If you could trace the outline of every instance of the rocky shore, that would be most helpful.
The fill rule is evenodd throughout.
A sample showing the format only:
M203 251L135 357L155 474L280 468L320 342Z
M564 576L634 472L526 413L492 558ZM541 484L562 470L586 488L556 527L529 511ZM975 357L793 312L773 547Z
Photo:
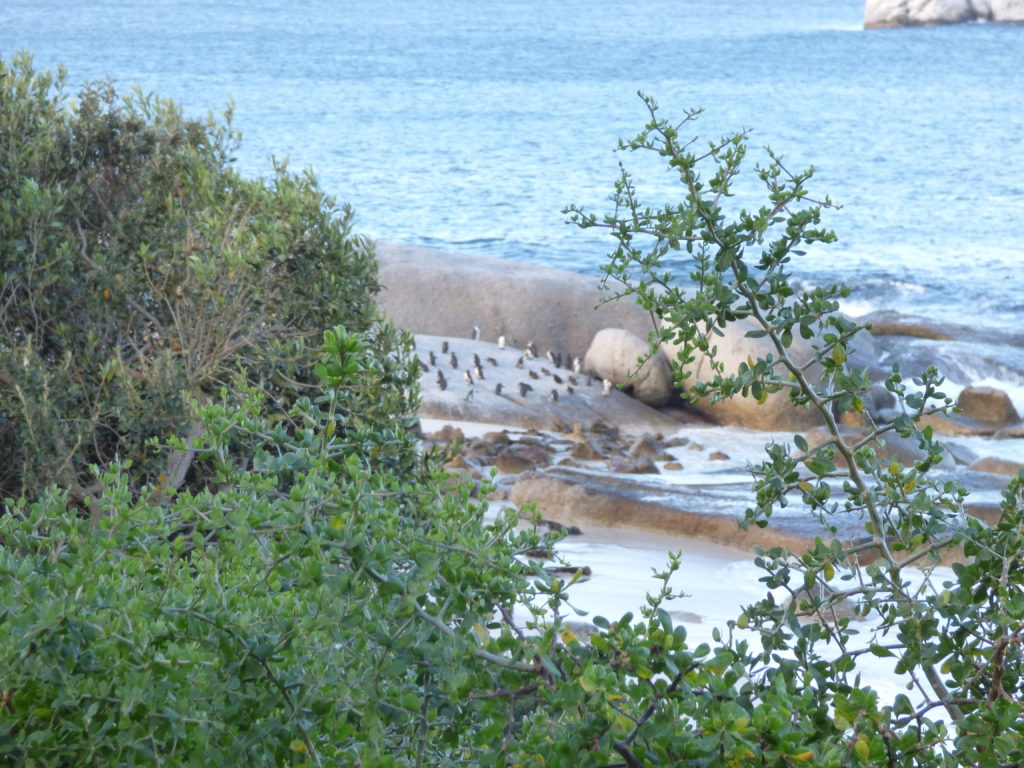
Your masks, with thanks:
M819 430L811 414L778 400L763 406L739 399L713 408L691 407L675 391L666 357L657 358L635 373L651 318L625 302L605 304L596 278L523 264L444 253L430 249L378 244L384 314L414 333L420 363L425 444L442 443L458 446L450 470L482 484L495 484L490 499L535 506L541 517L568 526L630 529L691 538L744 549L782 545L799 552L824 532L817 520L794 509L776 517L768 527L743 531L736 523L752 500L747 462L760 460L765 442L791 440L797 432L813 443ZM957 400L962 412L929 420L948 451L941 473L957 477L973 491L966 512L992 520L1002 488L1024 465L1024 428L1014 403L1005 390L984 386L963 386ZM1020 358L1024 340L1013 337L995 339L976 328L943 326L889 312L870 317L874 329L858 345L858 364L880 382L895 361L908 373L936 362L955 360L959 346L969 345L975 355L999 356L999 365L1024 379ZM727 365L758 351L740 332L726 338ZM920 456L916 445L892 437L881 450L906 462ZM851 541L863 536L862 520L846 520L840 534ZM881 417L893 404L881 387L870 407Z
M864 29L873 29L912 26L929 26L980 21L998 23L1024 23L1024 0L866 0L864 18Z

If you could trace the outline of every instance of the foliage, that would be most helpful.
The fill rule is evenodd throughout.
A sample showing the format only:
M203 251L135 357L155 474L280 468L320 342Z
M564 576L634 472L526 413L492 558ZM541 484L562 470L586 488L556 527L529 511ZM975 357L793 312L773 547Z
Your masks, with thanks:
M790 392L795 403L818 410L832 437L822 446L771 444L755 473L756 499L747 523L768 525L777 508L802 500L828 524L839 515L863 515L868 541L852 546L834 537L806 553L761 552L766 586L794 597L783 605L769 596L696 648L666 610L681 557L672 555L639 616L593 617L594 632L584 639L572 624L571 584L529 559L542 540L510 510L486 520L486 506L442 471L437 455L419 454L413 434L418 374L405 336L371 322L372 267L311 182L282 173L271 186L244 183L224 168L227 133L181 121L157 105L154 123L116 123L140 113L99 100L111 146L140 141L153 151L116 150L132 158L131 174L65 171L57 154L83 116L50 99L51 83L21 62L3 73L3 116L36 137L4 167L3 215L32 236L4 248L6 302L26 309L4 345L4 396L32 394L34 406L3 405L11 429L68 433L71 409L48 411L37 404L70 378L69 338L82 343L92 366L113 359L109 391L126 389L121 370L150 373L144 352L179 330L175 316L209 320L212 335L243 310L256 324L223 337L210 365L189 367L187 355L156 354L189 395L136 458L110 462L92 432L74 461L94 461L93 476L50 452L36 482L56 485L10 505L0 520L0 756L15 765L301 765L708 766L1011 765L1020 763L1023 478L1010 484L999 524L987 528L962 514L963 488L934 476L940 449L917 419L943 406L938 374L927 372L913 391L894 373L886 384L899 401L899 416L872 431L914 436L925 450L912 468L880 461L868 441L846 442L836 414L863 409L868 381L845 363L857 326L835 313L841 286L797 294L785 269L801 243L831 240L818 226L821 204L804 209L809 173L790 175L777 157L760 170L771 204L730 222L721 207L746 151L743 136L728 137L697 157L648 102L652 123L628 148L656 150L680 174L686 200L662 211L643 210L626 172L615 189L616 213L603 220L571 208L577 224L610 227L619 244L607 274L665 321L653 341L681 340L684 355L713 350L716 330L752 318L774 352L690 387L696 397ZM918 693L884 702L855 675L862 658L890 657ZM304 327L350 312L354 330L332 326L314 359L299 344ZM690 298L660 261L676 249L687 251L698 291ZM875 621L863 637L831 608L849 599ZM80 397L89 418L123 404L103 389ZM789 354L794 333L813 340L816 360L798 365ZM47 298L55 287L83 293L62 319ZM184 461L194 482L137 481ZM933 562L956 546L964 555L944 582ZM87 481L95 515L86 520L77 505ZM157 378L139 404L170 397ZM28 166L66 175L44 186ZM175 180L154 198L146 192L155 177ZM113 445L132 446L120 421L102 428L119 431ZM294 295L259 270L302 284ZM28 97L46 120L12 107ZM710 162L716 174L704 183L697 167ZM655 238L649 252L634 245L645 234ZM59 274L85 263L78 281ZM133 248L124 232L148 232ZM166 426L195 425L185 438ZM325 299L340 291L342 311Z
M700 153L679 132L701 113L693 110L676 126L659 117L654 100L644 97L651 119L644 131L622 148L656 152L679 176L685 201L658 210L642 207L631 175L624 170L613 195L615 212L601 220L574 206L566 210L579 226L608 228L618 244L605 273L618 296L633 296L662 322L651 335L653 350L666 341L680 345L679 364L690 363L698 352L716 358L716 337L735 321L754 322L746 336L769 339L772 350L729 371L716 360L711 379L689 384L690 398L750 396L760 400L785 389L796 406L814 409L828 430L828 440L812 448L800 434L790 443L769 443L764 461L754 468L756 504L746 511L746 523L764 526L777 509L801 501L832 533L805 554L773 549L758 556L766 586L790 597L781 603L771 594L745 611L736 624L760 639L763 670L753 684L763 690L774 674L815 693L848 747L843 764L909 764L1018 765L1024 757L1021 633L1024 623L1024 581L1019 544L1024 513L1024 477L1014 480L1005 494L998 523L990 527L964 513L965 489L952 477L935 473L943 451L920 418L949 408L938 372L929 368L909 386L895 367L884 385L898 401L893 418L877 420L866 406L871 385L867 372L847 365L855 335L866 328L838 313L838 300L849 293L840 284L796 292L787 269L806 244L832 242L834 234L819 227L822 210L832 203L810 199L805 187L814 169L794 174L769 150L767 163L756 168L769 202L756 211L741 210L731 221L725 210L747 151L744 133L726 136ZM916 700L904 695L884 705L859 682L859 661L866 655L892 659L894 672L906 675ZM909 467L878 457L875 439L893 435L913 439L921 448L921 459ZM663 264L680 250L690 262L693 293ZM860 413L872 427L867 435L852 437L838 426L843 413ZM862 520L867 537L852 543L839 537L838 520ZM872 630L861 632L835 609L851 602L859 616L873 619ZM795 337L811 341L812 360L800 360L793 350ZM956 560L952 572L936 570L941 558ZM709 164L713 175L700 175Z
M279 164L268 182L242 180L229 166L238 137L226 112L224 121L185 119L174 103L137 93L120 101L109 82L85 86L74 102L67 98L65 72L37 73L26 53L0 63L0 133L3 155L0 179L0 375L0 495L33 497L53 482L70 492L73 502L92 506L100 487L89 477L90 464L108 465L115 457L132 462L132 473L142 480L178 487L190 469L184 453L158 458L144 448L148 437L194 432L199 424L189 424L189 402L233 385L238 370L274 398L303 390L315 352L304 340L339 322L363 330L373 321L376 266L369 243L350 235L351 213L321 192L311 174L295 175Z

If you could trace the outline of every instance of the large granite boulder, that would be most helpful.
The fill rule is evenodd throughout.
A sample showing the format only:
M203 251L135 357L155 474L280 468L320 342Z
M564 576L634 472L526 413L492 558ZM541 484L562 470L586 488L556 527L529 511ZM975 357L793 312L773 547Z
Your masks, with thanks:
M659 352L651 356L648 342L628 330L620 328L605 328L596 333L582 363L586 371L601 379L608 379L640 401L655 406L661 406L668 402L673 392L673 376L668 360ZM643 364L638 367L638 361L645 358Z
M785 390L768 396L764 403L758 403L755 398L739 396L713 403L708 400L697 401L692 407L703 415L720 424L741 426L753 429L799 431L815 426L821 422L820 416L811 409L793 407ZM724 364L726 375L736 373L740 364L774 351L770 340L766 338L750 338L745 334L758 329L753 320L745 319L728 325L717 340L717 360ZM691 375L683 384L709 380L715 376L709 356L697 353L693 361L683 366L683 371ZM809 342L795 337L789 353L801 364L812 358L813 352ZM666 351L673 360L678 356L679 347L669 347Z
M1024 0L866 0L864 14L864 28L871 29L911 26L928 26L978 21L1024 23Z
M448 337L471 338L475 327L480 329L481 338L493 342L503 335L508 344L522 348L532 340L541 356L549 349L569 360L586 352L595 334L605 327L624 328L644 338L651 329L651 318L634 301L626 300L602 303L610 295L599 288L599 278L542 266L493 258L456 254L428 248L380 242L375 245L382 290L377 299L381 312L397 325L417 333Z

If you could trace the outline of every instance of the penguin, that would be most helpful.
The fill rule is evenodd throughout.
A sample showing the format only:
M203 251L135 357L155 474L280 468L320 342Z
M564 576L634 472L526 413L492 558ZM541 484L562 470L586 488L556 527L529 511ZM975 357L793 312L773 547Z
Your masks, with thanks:
M464 378L467 384L471 386L474 384L473 376L469 370L464 371Z
M449 345L448 341L443 341L442 343L441 350L442 354L447 354L449 351Z
M537 357L537 351L535 346L532 340L527 343L525 350L526 358L531 359Z
M552 402L557 402L559 398L558 399L558 395L557 390L552 389L549 396L549 401Z
M450 355L450 364L453 369L458 369L459 365L457 356L453 351Z
M473 358L473 362L475 367L479 367L481 366L481 362L480 358L478 354L474 352L472 356Z
M496 359L492 357L487 357L486 359L485 357L485 362L490 365L496 367L498 364Z
M474 397L475 390L471 389L470 389L467 394L464 398L465 401L472 401Z
M582 361L580 357L574 357L572 363L572 370L574 374L580 374L582 371Z
M563 361L563 357L562 353L556 353L555 356L554 363L556 368L561 368Z
M542 375L548 376L552 375L550 370L546 368L542 367L540 371Z
M500 396L502 394L502 390L503 386L501 382L497 382L495 386L494 391L495 394Z
M545 353L545 355L551 363L557 365L555 356L552 350L548 349Z
M441 391L446 390L447 386L447 381L443 374L439 370L438 372L437 383Z
M500 335L497 341L497 345L499 349L506 349L506 338L504 335Z
M566 378L568 378L568 383L573 386L577 386L578 384L577 380L574 375L570 375Z
M518 386L520 397L526 397L527 393L533 389L529 384L524 382L520 382Z
M481 336L481 330L479 326L474 325L472 339L475 340L480 340Z
M563 379L559 376L556 374L553 375L553 379L557 384L561 384L563 383Z
M566 391L569 396L573 395L575 390L572 386L566 386Z
M613 382L608 379L603 379L603 386L602 395L606 396L610 395L613 386Z
M428 356L429 366L436 366L436 354L432 351L428 351Z
M520 356L517 361L515 365L516 369L522 369L524 366L524 357Z
M478 363L475 367L474 370L477 380L484 380L485 377L483 369Z
M529 377L533 379L539 379L539 375L534 371L529 369L528 373Z
M423 373L429 372L429 366L425 363L421 359L417 358L417 362L420 369Z

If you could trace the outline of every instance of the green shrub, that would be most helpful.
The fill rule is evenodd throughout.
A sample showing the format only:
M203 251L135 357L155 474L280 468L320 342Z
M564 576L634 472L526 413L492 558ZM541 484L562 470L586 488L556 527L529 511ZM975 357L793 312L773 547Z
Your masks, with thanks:
M188 466L172 466L144 449L147 438L187 432L189 401L233 384L238 371L273 398L303 390L310 380L308 337L339 323L359 331L374 322L376 270L371 244L350 234L351 212L320 191L312 174L295 175L278 165L269 181L242 180L229 166L237 140L227 112L224 121L186 119L173 103L135 93L121 101L108 83L85 87L74 101L67 98L65 73L37 73L24 53L0 69L0 325L0 495L33 497L53 482L68 491L75 503L90 504L98 489L87 468L130 459L137 480L181 484Z

